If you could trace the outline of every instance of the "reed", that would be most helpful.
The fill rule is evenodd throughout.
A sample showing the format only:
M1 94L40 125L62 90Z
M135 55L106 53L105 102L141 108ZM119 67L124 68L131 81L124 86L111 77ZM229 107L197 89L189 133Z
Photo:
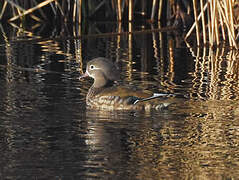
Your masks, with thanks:
M5 10L8 3L11 5L12 9L14 9L14 7L17 11L19 15L22 14L23 11L23 14L26 13L26 10L19 5L19 2L15 1L18 3L16 3L10 0L6 0L4 3L3 9L2 10L0 19L1 19L3 15ZM29 15L33 18L33 19L37 21L41 21L41 19L32 14ZM23 16L18 16L20 17L24 16L22 15ZM13 11L14 13L14 10Z
M196 30L197 44L198 46L200 43L200 35L199 32L200 34L199 29L198 19L197 16L198 18L197 11L198 10L195 10L194 13L195 20ZM196 5L197 1L195 0L193 0L193 8L196 9L197 9L196 6L197 8L197 3Z
M159 5L158 18L158 20L161 20L161 18L163 7L163 2L164 1L160 0Z
M121 5L121 0L117 0L117 15L118 21L121 21L122 19L122 10L121 12L122 8Z
M125 6L128 6L128 21L130 22L134 20L134 7L136 0L121 0L101 1L97 3L92 1L73 0L63 1L54 0L43 0L45 1L36 0L30 1L31 7L27 8L24 7L24 2L19 0L4 0L0 12L0 21L6 11L8 5L11 9L10 15L12 16L7 20L13 22L21 17L23 21L26 15L39 22L49 18L43 11L43 7L49 6L56 17L63 17L64 21L70 20L71 17L74 23L78 22L80 25L82 22L82 18L85 17L90 16L95 13L104 5L111 6L116 16L118 21L122 21L124 15L123 10ZM185 37L185 41L194 31L196 32L197 44L198 46L202 45L218 46L221 40L227 43L232 47L238 49L238 44L236 41L236 35L238 32L239 22L238 18L239 14L235 14L234 9L235 4L239 4L237 0L193 0L193 7L195 23L192 26ZM153 22L157 10L158 20L163 21L161 15L163 11L163 0L152 0L152 4L151 21ZM88 12L89 7L93 11ZM37 10L39 13L35 13Z
M129 21L132 21L133 19L133 0L129 0L129 13L128 11L129 17Z
M10 19L9 20L9 21L13 21L19 18L20 17L24 16L31 13L36 10L37 10L50 3L56 0L47 0L43 2L34 7L27 10L22 13L18 13L20 14L13 17ZM11 2L9 0L7 1ZM17 9L19 9L18 7Z
M233 8L236 2L237 1L229 0L209 0L205 4L203 0L200 0L200 12L201 12L198 16L198 9L196 5L196 1L194 0L194 4L193 8L194 10L195 22L185 37L185 41L189 37L193 30L196 28L197 46L201 45L201 39L203 39L203 44L208 44L211 46L219 46L221 40L222 40L228 43L232 47L238 49L238 45L236 41L236 34L235 32L238 25L238 22L236 22L236 17L239 15L233 13ZM205 6L207 9L206 13L205 11ZM207 22L205 16L207 16ZM208 31L208 33L205 32ZM200 24L201 26L198 25ZM207 41L208 38L208 43Z
M200 5L202 17L202 21L203 27L202 25L203 31L203 43L206 44L206 27L203 25L207 24L205 22L205 17L203 7L203 0L200 0Z
M4 1L4 5L3 3L2 9L0 15L0 19L2 19L4 13L7 5L7 1Z

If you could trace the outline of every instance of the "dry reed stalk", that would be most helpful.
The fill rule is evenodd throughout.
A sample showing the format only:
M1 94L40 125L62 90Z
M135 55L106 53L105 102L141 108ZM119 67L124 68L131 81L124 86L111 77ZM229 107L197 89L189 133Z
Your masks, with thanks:
M214 19L215 23L214 21L215 25L215 32L216 44L218 47L219 43L219 37L218 22L218 10L216 5L216 1L214 1L215 15Z
M210 35L212 30L211 29L211 25L210 27L211 21L211 14L209 6L207 9L207 14L208 24L207 28L208 26L208 33L209 37L208 35L209 41L209 42L213 41L211 40L211 36ZM211 2L210 0L209 4Z
M203 47L203 53L202 57L203 59L207 58L207 48L205 47ZM200 56L199 57L200 59Z
M21 14L21 10L23 13L27 11L26 10L17 4L11 1L12 0L7 0L4 2L8 2L12 7L14 9L14 6L16 8L19 14ZM41 19L33 15L30 15L33 19L40 22L41 20ZM16 11L12 11L14 12ZM15 17L15 14L14 15Z
M155 20L154 19L156 8L156 4L157 0L153 0L152 8L151 17L151 21Z
M210 4L211 19L211 25L210 23L211 27L211 34L208 35L211 36L210 40L211 38L210 45L212 46L214 42L215 33L214 35L215 29L214 25L215 23L215 5L214 7L215 0L212 0Z
M203 43L206 44L206 25L204 13L203 6L203 0L200 0L200 4L202 17L202 21L203 35Z
M188 32L185 37L185 40L189 37L196 25L196 20ZM207 7L209 2L211 1L212 0L208 0L210 1L206 3L204 6L203 10L205 11ZM200 13L197 18L198 22L199 21L202 15L201 13Z
M229 10L230 18L229 16L230 20L230 23L233 37L235 38L234 24L233 16L232 5L232 0L229 0Z
M77 0L79 1L75 1L73 7L73 21L74 23L77 22L80 24L81 24L82 14L82 0Z
M209 2L209 5L207 9L208 25L208 30L209 42L210 46L213 46L214 44L219 45L220 41L220 38L219 23L221 27L221 31L224 41L226 38L226 34L228 37L229 41L229 45L235 47L237 50L237 45L235 39L235 26L233 16L233 11L232 9L234 1L232 0L226 0L222 1L216 0L210 0L205 4L203 9L203 2L204 1L200 0L200 6L201 12L198 17L197 15L197 11L195 10L196 6L196 4L195 0L193 2L195 20L195 22L185 37L185 40L191 33L195 27L196 26L197 45L201 44L198 42L199 38L198 33L199 35L199 27L197 27L198 22L196 20L200 21L199 20L200 15L202 15L203 38L203 40L204 44L206 41L206 26L204 14L204 9ZM224 25L225 23L227 31L225 30Z
M159 3L159 7L158 16L158 20L161 20L161 17L163 5L163 0L160 0Z
M122 21L122 17L121 4L121 0L117 0L117 13L118 21Z
M44 6L56 0L47 0L43 2L34 7L27 10L23 12L23 13L13 17L10 19L9 20L9 21L13 21L19 18L20 17L24 16L31 13L36 10L39 9Z
M224 1L224 7L225 15L226 15L224 19L224 21L225 21L229 22L227 23L230 24L229 19L229 15L228 4L228 0L224 0L223 3ZM229 42L230 46L232 46L232 42L231 38L229 38Z
M21 14L20 8L16 8L17 13L20 14ZM23 20L22 16L21 19L22 20ZM19 5L18 7L20 7ZM23 9L22 7L21 9Z
M197 0L193 0L194 14L196 26L196 33L197 43L198 47L200 44L200 38L199 30L198 19L197 10L196 6L197 8L196 1Z
M7 1L4 1L4 2L0 15L0 20L1 20L4 13L7 5Z
M82 0L79 0L78 7L78 21L81 25L82 13Z
M18 8L16 9L18 14L21 14L21 12ZM20 17L21 20L23 20L23 17Z
M227 30L229 38L229 43L231 40L232 45L231 46L233 45L236 49L238 49L237 46L235 39L232 34L230 26L226 16L225 15L219 2L217 2L218 4L218 8L221 13L223 18L224 18L224 21L227 27Z
M128 16L130 22L131 20L132 22L133 14L133 0L129 0L129 16L128 14L129 18Z
M76 2L74 2L73 9L73 21L75 24L76 20Z
M223 40L225 40L226 39L224 26L223 21L222 15L221 12L222 11L218 11L220 23L222 32ZM217 4L217 6L218 6L218 5Z

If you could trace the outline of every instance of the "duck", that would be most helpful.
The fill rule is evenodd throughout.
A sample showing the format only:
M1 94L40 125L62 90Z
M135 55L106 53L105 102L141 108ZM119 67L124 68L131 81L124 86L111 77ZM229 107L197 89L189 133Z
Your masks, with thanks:
M120 71L112 61L106 58L102 57L98 57L89 61L87 64L85 73L79 77L80 80L87 77L93 78L94 82L91 87L90 87L86 96L86 102L87 108L90 108L104 110L127 110L148 111L152 109L159 110L167 109L172 103L167 101L168 98L172 96L172 94L157 93L153 93L149 91L141 90L136 90L128 87L122 86L117 83L120 79Z

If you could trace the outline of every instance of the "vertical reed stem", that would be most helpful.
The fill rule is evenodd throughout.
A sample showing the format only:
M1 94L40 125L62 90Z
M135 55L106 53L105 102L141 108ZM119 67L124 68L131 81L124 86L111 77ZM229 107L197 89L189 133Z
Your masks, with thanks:
M193 0L194 14L196 26L196 32L197 44L199 47L200 43L200 39L199 28L198 21L197 17L198 17L197 13L197 9L196 0Z
M77 8L76 4L76 0L74 1L73 10L73 21L75 24L76 20L76 6Z
M196 25L196 22L194 22L194 23L188 32L185 37L186 40L192 32ZM209 0L209 2L207 2L204 6L203 10L205 11L206 9L207 8L208 10L207 6L208 8L208 3L211 1ZM201 12L197 18L199 21L201 17L201 16Z
M121 21L122 20L122 16L121 5L121 0L117 0L117 9L118 9L117 13L118 21Z
M229 10L230 18L230 22L232 33L233 38L235 38L234 24L233 18L232 5L232 0L229 0Z
M225 32L223 20L221 12L218 10L219 18L222 32L223 40L225 40L226 39L225 34ZM217 6L220 6L219 2L218 4L217 2Z
M152 8L151 17L151 21L155 20L154 19L155 12L156 8L156 4L157 0L153 0Z
M133 0L129 0L129 21L132 21L133 13Z
M235 39L236 38L233 38L229 23L228 22L227 18L223 12L222 8L221 7L219 1L218 3L219 5L218 6L220 13L221 11L222 16L224 19L225 25L226 23L229 38L229 43L231 41L232 44L233 42L233 46L237 49L238 49L237 46Z
M210 5L209 3L209 7L207 9L208 25L208 29L209 43L213 42L212 41L211 36L211 30L212 32L211 28L210 23L211 25L211 16ZM208 2L211 3L211 2L212 1Z
M211 40L210 45L213 46L214 42L214 38L215 26L214 28L215 20L215 8L214 4L215 0L212 0L210 4L211 19L211 34L208 35L211 36Z
M78 0L78 8L77 6L78 10L78 20L79 24L81 24L82 14L82 0Z
M225 14L224 21L227 21L228 23L228 27L227 25L228 32L230 28L230 25L229 15L228 4L228 0L224 0L223 3L224 1L224 6ZM231 47L232 45L232 40L229 36L229 43Z
M216 41L217 47L219 44L219 35L218 22L218 9L216 5L216 0L215 2L215 7L214 7L216 12L215 17L215 29Z
M158 20L161 20L162 9L163 7L162 8L163 4L163 0L159 0L159 7L158 16Z
M203 0L200 0L201 11L202 17L202 21L203 35L203 43L206 44L206 25L204 13L203 6Z
M0 20L1 20L6 8L7 2L8 1L4 1L4 2L1 13L0 14Z

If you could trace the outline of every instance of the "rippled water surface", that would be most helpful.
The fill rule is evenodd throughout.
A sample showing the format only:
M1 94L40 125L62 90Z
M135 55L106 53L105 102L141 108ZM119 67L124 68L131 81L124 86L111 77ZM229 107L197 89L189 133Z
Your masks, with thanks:
M8 25L1 25L0 40L0 179L14 180L19 179L68 179L200 179L237 179L239 175L239 117L238 52L230 51L226 48L212 49L193 48L191 43L185 44L178 33L173 32L169 33L156 31L148 32L153 27L132 25L129 29L127 25L121 25L98 23L92 23L86 30L79 32L70 29L55 29L51 27L37 27L36 29L15 27ZM103 111L86 109L85 102L85 96L93 81L91 79L79 80L79 75L84 71L87 61L98 56L107 57L117 63L122 70L121 75L121 84L155 92L165 92L183 95L186 99L175 99L175 104L168 110L163 111L137 112ZM110 32L119 32L113 35L105 34ZM127 31L133 31L128 35ZM82 34L82 38L77 37Z

